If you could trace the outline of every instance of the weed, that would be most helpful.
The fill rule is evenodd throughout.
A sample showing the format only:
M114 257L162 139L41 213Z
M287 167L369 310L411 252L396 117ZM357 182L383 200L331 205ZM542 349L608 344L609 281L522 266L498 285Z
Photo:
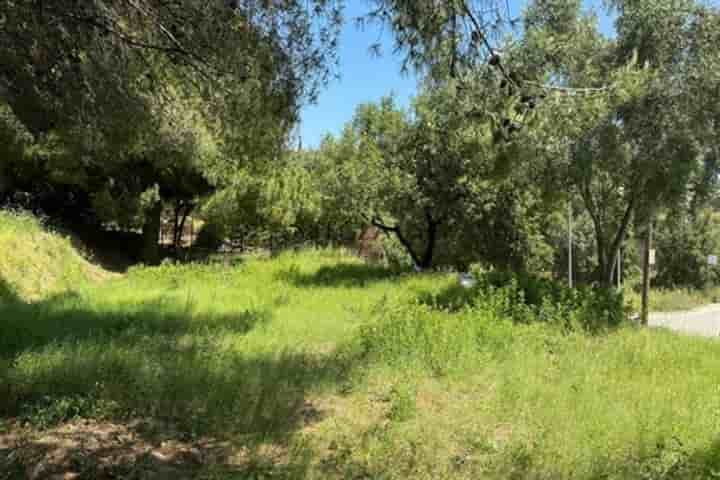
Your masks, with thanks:
M15 434L17 417L38 429L86 418L132 425L139 419L156 426L146 437L161 436L159 443L181 441L216 445L201 478L610 478L710 478L720 470L720 391L717 386L720 346L715 341L629 327L622 322L622 298L590 291L572 292L542 280L497 275L481 278L474 290L455 289L456 278L449 274L399 275L334 251L287 252L270 259L246 258L238 268L205 264L175 264L133 269L124 277L94 284L86 278L73 289L64 276L54 276L49 289L38 288L18 262L0 264L0 479L8 472L27 472L16 447L3 450L5 438ZM0 219L0 243L21 235L26 219ZM90 479L103 459L86 455L80 469ZM62 240L44 247L64 249Z
M417 392L414 386L407 382L403 382L394 385L390 392L389 400L390 404L389 418L393 421L399 422L403 422L414 418L417 410L416 397Z

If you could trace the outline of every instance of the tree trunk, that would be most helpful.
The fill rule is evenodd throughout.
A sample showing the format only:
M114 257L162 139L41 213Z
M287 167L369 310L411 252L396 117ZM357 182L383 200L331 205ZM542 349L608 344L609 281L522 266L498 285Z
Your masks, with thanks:
M146 214L145 221L143 225L142 232L143 243L142 258L144 263L150 265L157 265L160 261L159 247L158 243L161 223L162 206L162 202L158 202L150 208Z
M175 206L174 210L173 227L173 234L172 243L173 247L177 247L178 243L179 220L180 216L180 212L182 205L179 201Z
M423 270L432 267L434 253L437 237L437 228L440 222L433 219L430 213L426 211L427 227L427 241L425 250L423 257L419 265Z
M627 207L620 225L614 240L610 246L611 250L606 259L609 263L607 271L607 287L612 287L615 273L617 267L619 254L621 247L634 213L637 195L633 194Z
M612 288L620 250L630 224L635 209L636 199L636 195L633 195L625 210L623 217L614 237L611 242L607 242L601 232L601 227L593 216L596 232L599 269L600 285L605 288Z
M371 224L383 231L384 233L389 234L391 233L395 235L398 240L405 249L410 256L415 266L420 266L421 261L417 254L408 240L404 236L400 230L398 226L392 227L386 225L376 218L371 220Z
M430 213L426 211L427 227L427 239L422 257L418 253L413 247L409 240L405 237L398 226L391 227L384 224L376 218L371 221L372 224L387 234L392 232L405 249L411 258L415 266L421 269L427 269L432 267L433 263L435 247L437 242L437 229L441 222L432 218Z
M184 206L182 216L178 224L176 235L175 243L174 245L177 250L182 246L182 241L184 234L184 230L187 219L192 210L192 206L188 204ZM192 241L192 233L191 235L191 243Z
M406 250L410 256L412 260L414 265L422 268L422 261L408 240L404 236L397 226L393 230L397 238Z

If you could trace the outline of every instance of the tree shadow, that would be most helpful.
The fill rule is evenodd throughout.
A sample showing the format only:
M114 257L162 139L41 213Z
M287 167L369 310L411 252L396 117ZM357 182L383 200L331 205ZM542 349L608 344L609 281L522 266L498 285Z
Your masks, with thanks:
M323 420L325 413L311 401L311 393L338 384L349 373L351 358L333 352L317 353L298 350L278 350L248 342L247 334L272 320L272 312L268 310L248 310L232 315L195 314L166 304L161 299L140 305L118 304L106 309L88 305L77 295L65 294L34 303L26 303L16 299L0 303L0 422L27 423L37 430L58 428L86 418L127 427L133 419L146 427L131 430L138 443L157 443L158 439L195 445L198 438L224 439L242 438L240 446L248 450L268 441L282 442L307 425ZM87 478L103 478L103 456L123 457L121 453L111 455L99 448L87 455ZM63 458L80 455L83 445L94 442L91 431L77 448L69 448ZM173 471L173 465L164 465L154 462L152 469ZM0 431L0 468L3 464L3 435ZM63 443L60 438L49 440L55 450ZM260 456L241 469L255 468ZM30 449L41 453L42 441ZM129 468L137 458L117 468Z
M1 275L0 278L0 303L15 303L19 301L18 297L14 289Z
M133 421L122 424L106 421L75 421L41 431L22 430L24 437L0 438L0 478L33 480L63 478L103 480L118 479L166 479L225 478L304 478L309 470L309 458L296 455L289 461L282 454L264 449L260 442L245 441L239 447L235 442L208 437L186 439L176 433L170 425L153 421ZM306 455L315 453L307 448Z
M80 473L80 478L134 478L139 464L152 473L136 478L193 478L191 473L213 466L241 476L254 472L299 472L305 465L288 454L289 441L298 431L324 419L326 412L314 399L314 392L340 384L350 371L352 358L333 352L316 353L298 350L277 350L247 341L247 334L273 320L271 310L246 310L233 315L197 314L159 299L141 304L89 305L77 294L68 293L30 304L13 297L0 303L0 424L28 425L37 435L24 438L25 457L19 460L17 446L7 447L7 435L0 430L0 471L18 471L18 478L46 478L55 471ZM120 445L83 428L89 420L104 428L123 429L132 442ZM194 449L187 461L159 451L156 446L169 443L183 444L181 451ZM69 441L58 429L78 425ZM201 443L231 442L224 448L204 448ZM42 464L48 468L31 477L28 468ZM238 448L244 459L237 465ZM225 465L232 453L234 465Z
M189 306L169 304L161 297L136 304L123 304L91 309L76 292L69 291L58 294L38 302L27 303L14 296L6 296L4 302L0 304L0 318L4 319L0 324L0 358L11 358L22 352L40 349L47 345L65 342L78 342L88 338L123 338L129 336L169 335L176 337L191 334L225 332L244 335L257 326L267 324L272 318L271 312L265 309L240 311L232 314L203 313L199 314L192 312ZM0 292L3 284L0 280Z
M341 287L349 288L364 287L371 283L383 281L397 277L398 273L379 265L348 263L343 263L330 266L324 266L313 273L302 273L299 268L289 268L276 273L277 280L286 282L300 288L318 288Z
M132 266L142 261L142 238L140 234L133 232L107 230L98 225L79 222L65 222L58 223L55 228L62 233L67 235L75 249L81 252L93 262L109 272L124 273Z

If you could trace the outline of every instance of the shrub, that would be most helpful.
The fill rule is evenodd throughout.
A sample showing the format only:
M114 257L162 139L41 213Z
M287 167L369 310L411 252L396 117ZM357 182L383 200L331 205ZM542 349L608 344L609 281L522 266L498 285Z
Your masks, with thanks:
M484 272L475 270L475 274L478 281L474 287L467 289L457 285L452 286L437 294L426 295L421 298L422 303L441 309L452 311L458 311L468 306L479 309L492 311L497 316L511 319L517 323L531 323L535 322L552 323L567 329L581 329L595 331L618 326L627 316L624 306L622 293L597 288L583 287L572 289L554 280L531 275L496 271Z
M479 309L468 306L461 312L454 314L437 310L420 302L391 304L385 300L375 307L375 321L361 326L358 338L362 355L383 363L403 367L419 366L428 368L437 374L445 373L453 367L460 368L469 361L475 360L480 356L504 350L512 336L510 332L512 326L509 321L496 315L495 311Z
M221 247L224 241L223 228L213 223L208 222L203 225L200 230L194 243L194 247L209 251L216 251Z
M407 251L397 239L394 235L384 235L381 237L384 260L387 266L394 271L406 271L412 269L413 265L413 261Z

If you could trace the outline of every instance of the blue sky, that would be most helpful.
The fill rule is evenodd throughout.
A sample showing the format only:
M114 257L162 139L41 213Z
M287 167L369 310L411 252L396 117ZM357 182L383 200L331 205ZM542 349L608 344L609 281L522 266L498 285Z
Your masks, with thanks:
M416 91L417 79L413 74L401 74L402 56L392 55L392 36L388 31L382 32L378 25L367 25L363 31L357 28L353 19L366 13L368 9L367 0L347 0L345 12L346 21L340 39L340 62L339 69L340 79L332 81L320 95L317 103L303 108L300 130L304 147L316 147L326 133L338 133L346 122L351 119L357 105L378 100L387 94L394 93L401 105L406 106ZM608 34L612 29L612 20L601 15L601 29ZM379 57L372 55L369 50L371 45L378 42L383 46L383 55ZM600 2L587 0L586 7L592 7L600 14L603 10ZM511 8L518 12L525 2L511 0Z

